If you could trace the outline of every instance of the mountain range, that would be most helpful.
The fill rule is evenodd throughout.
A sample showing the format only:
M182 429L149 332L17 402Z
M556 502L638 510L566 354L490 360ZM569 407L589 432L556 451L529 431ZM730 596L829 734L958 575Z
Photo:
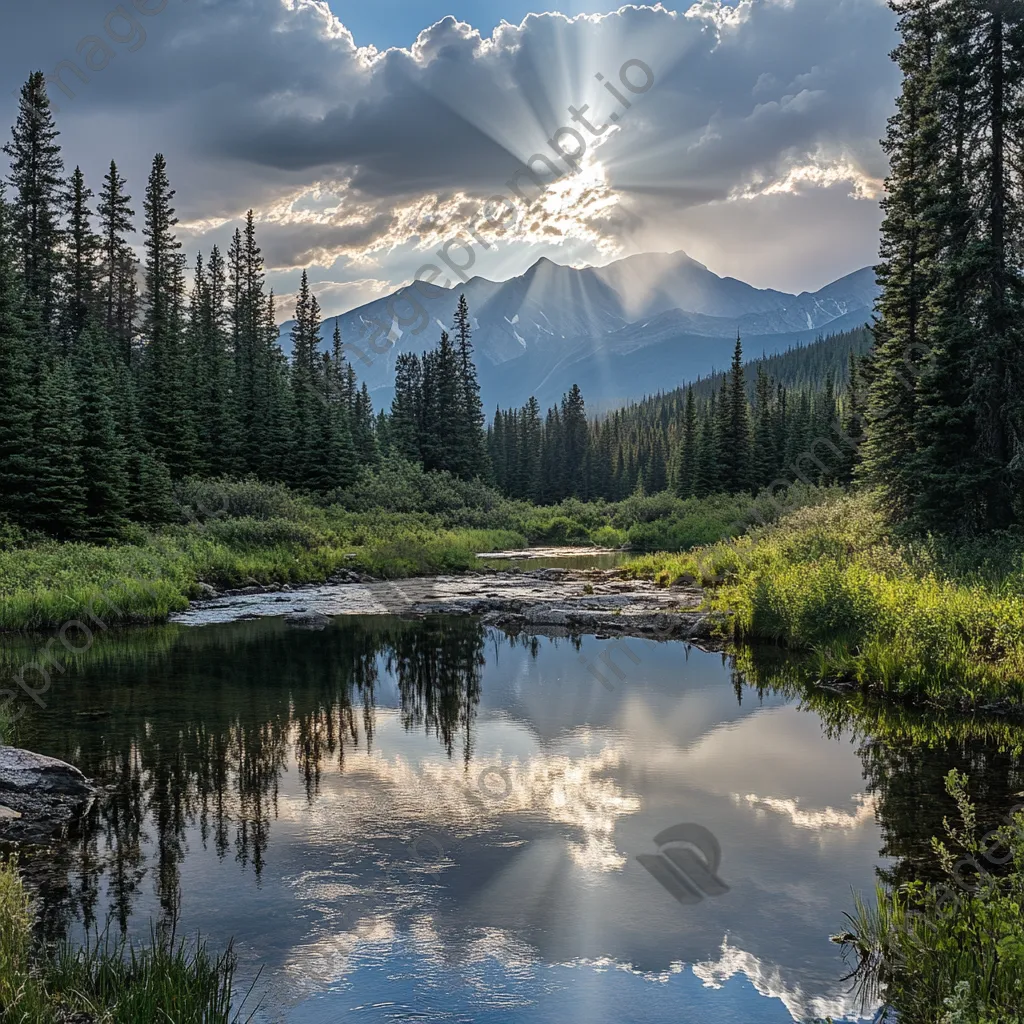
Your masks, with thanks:
M878 292L873 268L864 268L812 293L791 294L752 286L734 278L721 277L683 252L637 254L600 267L573 268L541 258L523 274L500 283L477 276L451 289L420 283L324 321L322 335L327 350L337 322L348 349L350 360L371 391L376 409L388 407L393 390L395 360L401 352L419 352L434 347L442 329L448 329L460 294L465 293L470 309L482 393L486 408L519 406L533 393L543 408L558 401L574 382L580 385L590 409L605 408L673 387L728 365L738 333L748 358L780 352L818 337L859 327L869 320ZM281 325L281 347L289 353L291 322Z

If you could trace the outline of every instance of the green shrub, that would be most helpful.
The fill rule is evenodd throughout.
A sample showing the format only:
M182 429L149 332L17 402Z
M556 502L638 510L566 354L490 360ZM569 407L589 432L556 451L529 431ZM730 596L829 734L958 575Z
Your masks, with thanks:
M946 778L947 789L957 802L961 823L946 825L947 838L932 841L948 883L937 886L914 881L895 890L878 889L873 907L858 899L854 913L848 916L850 931L834 939L857 955L859 980L873 1002L880 997L887 1008L894 1010L903 1024L1020 1024L1024 1019L1020 990L1024 977L1024 932L1021 928L1021 908L1024 903L1024 815L1017 814L998 834L999 845L978 839L974 807L968 797L965 776L953 770ZM998 869L986 855L996 850L1010 850L1009 870ZM982 869L966 879L956 871L961 856Z
M610 526L605 525L591 531L589 536L592 543L598 546L608 548L619 548L623 546L627 543L628 537L627 533L623 530Z
M590 543L590 533L582 523L563 515L556 515L548 518L535 517L524 523L524 531L530 544L565 545Z

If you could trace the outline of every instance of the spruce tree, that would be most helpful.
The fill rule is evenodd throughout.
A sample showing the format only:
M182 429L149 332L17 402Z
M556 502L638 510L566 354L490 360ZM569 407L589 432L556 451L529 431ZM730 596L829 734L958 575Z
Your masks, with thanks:
M79 455L85 492L83 538L98 541L115 537L124 525L128 509L129 491L128 468L124 444L118 434L115 408L119 398L114 367L115 354L105 333L95 319L90 318L80 335L75 346L73 361L78 389L79 415L81 427Z
M11 210L6 201L2 184L0 184L0 396L4 396L0 403L0 515L21 526L28 526L37 473L34 455L32 418L36 403L33 387L28 332L24 317L25 296L16 264L17 254L13 232Z
M65 352L70 351L85 327L87 319L95 312L98 268L99 240L92 227L90 203L93 193L86 185L80 168L76 167L68 186L69 221L67 232L67 248L63 310L62 338Z
M10 159L10 182L12 187L13 229L20 253L20 260L27 300L37 306L44 344L51 348L57 332L58 295L63 234L61 221L66 202L62 155L43 73L33 72L20 92L18 116L10 140L4 147L4 152Z
M936 132L936 85L932 67L936 49L935 4L928 1L896 6L902 40L893 55L904 74L904 85L884 143L891 165L885 199L878 278L883 288L875 329L874 372L865 415L869 426L861 470L865 479L879 488L884 508L894 520L903 521L911 514L918 482L914 469L915 458L916 376L927 348L930 329L929 295L935 283L935 242L924 226L936 199L937 175L942 163L941 141Z
M142 367L142 397L143 423L147 438L156 455L164 461L173 476L183 476L189 472L195 447L192 421L185 393L186 375L183 313L184 299L184 280L181 244L173 231L177 221L172 203L175 194L169 184L165 159L158 153L153 161L144 203L146 306L143 326L144 352Z
M585 462L588 454L589 434L584 400L578 385L573 384L569 392L563 397L561 409L562 457L564 470L563 487L563 495L586 498Z
M471 322L466 297L461 294L454 319L454 341L458 363L458 403L454 410L454 427L450 435L450 443L457 449L454 461L454 471L465 480L478 476L486 476L487 466L483 429L485 419L480 394L480 388L473 353Z
M101 294L104 311L104 327L110 337L116 340L117 352L126 365L130 365L135 324L137 259L127 239L134 230L131 197L125 192L126 180L120 176L116 163L112 159L98 201L99 240L101 255Z
M395 367L395 394L392 402L390 427L392 443L397 454L408 461L420 462L422 456L421 424L423 415L423 390L422 367L419 357L410 353L402 353L397 356Z
M772 384L763 367L759 367L755 387L755 418L751 456L751 484L756 488L768 485L774 477L777 459L772 404Z
M82 456L83 434L78 393L70 360L59 356L45 371L41 382L34 436L36 475L29 526L62 539L71 539L82 536L86 530L87 491Z
M695 493L698 437L696 402L692 385L687 387L683 429L676 473L676 492L679 497L686 498L691 497Z

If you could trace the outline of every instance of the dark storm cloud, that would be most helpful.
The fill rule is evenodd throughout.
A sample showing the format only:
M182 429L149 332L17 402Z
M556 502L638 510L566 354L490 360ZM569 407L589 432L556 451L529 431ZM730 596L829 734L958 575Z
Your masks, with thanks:
M608 16L530 16L520 26L502 25L488 39L449 18L427 27L411 50L363 51L323 0L139 0L148 16L126 1L113 21L111 0L40 0L8 10L0 45L8 119L14 118L12 91L35 66L51 73L61 61L76 61L87 81L65 66L61 79L74 96L54 90L70 161L97 172L113 154L126 166L139 194L148 159L158 148L168 155L182 219L214 223L245 210L281 204L318 182L339 182L340 200L366 212L366 226L282 215L267 240L277 266L294 266L312 253L399 245L411 219L394 211L422 201L497 192L534 152L556 158L549 140L557 127L570 124L568 106L590 104L587 117L598 127L612 110L621 112L620 132L603 134L599 154L610 184L650 226L730 195L757 193L785 181L794 169L844 167L853 179L878 179L885 173L879 139L897 87L888 57L894 21L882 0L744 0L735 9L707 0L682 13L632 6ZM630 57L644 60L655 72L656 86L625 112L593 77L599 71L624 94L618 70ZM86 36L100 38L113 55L100 71L86 68ZM635 218L608 217L609 228L633 223Z

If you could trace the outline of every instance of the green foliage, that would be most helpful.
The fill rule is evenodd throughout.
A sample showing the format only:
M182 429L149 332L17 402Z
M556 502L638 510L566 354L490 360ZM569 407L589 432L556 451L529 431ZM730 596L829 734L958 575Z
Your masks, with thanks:
M1020 519L1021 474L1019 443L1024 423L1024 337L1021 326L1024 303L1024 232L1021 217L1024 198L1014 156L1024 141L1024 123L1016 113L1024 70L1024 12L1019 4L994 4L978 0L895 5L902 39L893 56L903 73L903 85L884 145L891 161L884 206L879 277L883 290L868 377L867 436L861 473L877 489L890 520L909 530L969 535L1007 528Z
M81 949L65 943L53 948L38 948L32 939L33 917L31 901L20 879L15 862L0 863L0 1019L6 1021L57 1024L79 1014L111 1024L136 1024L141 1021L202 1021L208 1024L227 1024L239 1020L241 1011L231 1012L236 957L230 948L218 957L211 954L203 942L177 942L174 936L154 936L148 947L129 945L125 939L114 940L107 934L91 938Z
M679 556L656 556L634 563L629 570L669 583L684 576L717 586L710 600L714 608L731 613L735 637L776 641L814 651L826 676L851 680L895 698L964 708L996 703L1024 704L1024 541L1005 538L999 543L1001 574L992 558L984 560L982 572L965 569L965 558L952 553L948 542L899 545L890 535L885 516L871 494L834 498L823 505L799 509L776 524L737 539Z
M495 484L503 494L551 504L569 497L616 501L634 494L657 494L671 488L681 498L743 492L772 484L850 482L861 436L859 409L863 383L858 369L871 337L863 330L824 339L809 347L743 365L741 344L738 340L730 371L633 404L587 423L582 393L575 386L543 420L534 397L520 409L497 410L487 437ZM410 416L411 403L402 400L394 408L401 433ZM397 369L402 380L415 375L416 368L405 362ZM836 382L846 385L843 395L835 394Z
M977 836L974 807L968 795L966 776L954 770L948 774L945 786L957 805L960 822L946 822L946 839L933 839L933 849L948 881L940 886L915 881L891 891L879 887L873 906L858 898L854 913L848 916L851 930L835 939L857 955L859 979L868 997L881 999L906 1024L1019 1024L1024 1018L1019 995L1024 977L1024 941L1020 926L1024 892L1024 815L1018 814L984 841Z

